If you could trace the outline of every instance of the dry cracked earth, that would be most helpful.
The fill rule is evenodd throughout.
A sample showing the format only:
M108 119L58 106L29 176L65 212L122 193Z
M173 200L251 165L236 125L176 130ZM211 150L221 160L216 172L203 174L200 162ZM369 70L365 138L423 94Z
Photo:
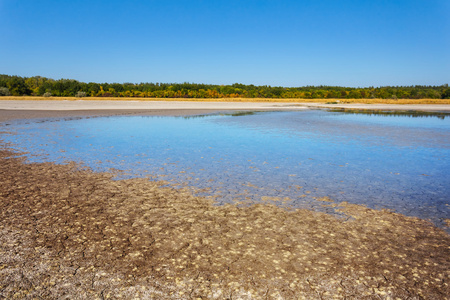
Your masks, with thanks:
M72 164L58 165L47 163L27 164L16 154L4 148L0 153L0 298L54 299L282 299L445 299L449 296L450 237L447 233L425 221L386 211L380 211L346 203L331 203L351 218L339 219L331 215L302 209L290 211L270 204L261 204L244 207L233 205L215 206L210 200L192 196L187 190L164 187L161 182L153 182L143 179L113 180L113 174L95 173Z

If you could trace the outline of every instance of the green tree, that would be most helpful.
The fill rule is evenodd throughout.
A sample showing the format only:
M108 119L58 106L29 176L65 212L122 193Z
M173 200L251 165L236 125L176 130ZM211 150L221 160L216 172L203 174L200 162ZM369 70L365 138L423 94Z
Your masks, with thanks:
M8 88L4 87L0 87L0 96L10 96L11 94Z
M442 92L441 97L443 99L450 99L450 88L447 88Z
M24 78L16 76L14 76L8 81L7 86L12 95L16 96L29 95L31 94L31 90L26 86Z

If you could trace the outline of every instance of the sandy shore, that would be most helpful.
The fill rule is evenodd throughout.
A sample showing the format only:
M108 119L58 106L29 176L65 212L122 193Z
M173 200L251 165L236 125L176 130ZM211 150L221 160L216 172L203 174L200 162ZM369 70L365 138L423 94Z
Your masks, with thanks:
M91 100L86 101L82 100L73 101L65 100L0 100L0 122L16 119L26 119L60 117L87 116L132 115L190 115L211 113L225 111L234 111L253 110L257 111L294 110L299 110L319 108L336 108L359 109L386 110L400 110L405 111L412 110L434 112L450 112L450 105L441 105L421 104L413 105L407 104L403 105L387 104L334 104L312 103L274 102L231 102L185 101L115 101L105 100L101 101Z
M16 119L48 118L55 117L90 116L129 115L190 115L211 113L225 111L248 110L256 110L260 111L269 110L301 110L307 108L295 106L288 103L260 103L220 102L197 102L175 101L161 102L163 101L55 101L5 100L0 101L0 102L0 122Z
M5 146L0 151L0 298L89 299L125 298L158 299L325 299L339 298L364 299L445 299L450 293L450 236L444 231L423 220L385 211L372 210L358 205L320 201L323 205L338 207L348 218L338 219L334 216L307 210L288 211L270 204L260 204L249 207L239 207L232 205L216 206L206 199L192 196L187 190L176 190L142 179L112 181L112 175L79 169L76 165L26 164ZM12 119L125 114L194 114L230 110L256 110L305 109L305 106L285 105L278 103L254 103L250 105L215 103L142 103L132 104L115 101L107 106L100 103L52 101L9 103L0 100L0 121Z
M285 109L298 109L297 103L287 102L225 102L191 101L134 101L88 100L78 100L74 101L64 100L0 100L0 109L19 110L109 110L123 109L128 110L177 110L186 109L191 110L195 109L218 110L262 110Z
M0 110L16 110L43 111L47 110L54 111L66 111L125 110L144 110L151 111L155 110L159 111L172 110L214 110L218 111L223 110L299 110L307 108L314 108L318 107L333 108L367 109L392 110L413 110L450 112L450 105L434 104L344 104L305 103L299 102L247 102L187 101L138 101L102 100L103 101L94 100L0 100Z

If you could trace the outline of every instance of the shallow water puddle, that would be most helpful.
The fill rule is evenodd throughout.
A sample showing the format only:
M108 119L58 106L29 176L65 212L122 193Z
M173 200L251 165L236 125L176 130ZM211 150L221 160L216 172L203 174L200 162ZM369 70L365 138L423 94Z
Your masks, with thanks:
M441 227L450 214L450 118L444 115L386 114L310 110L290 112L263 112L187 117L150 117L134 116L49 120L42 122L19 121L3 128L14 134L2 134L3 141L14 143L16 149L28 151L29 161L80 162L97 171L121 170L120 177L144 177L166 180L169 184L193 187L199 195L214 197L218 204L239 202L248 203L264 202L296 208L307 208L334 213L333 204L316 200L326 196L337 202L344 201L366 205L372 208L387 208L403 214L428 219Z

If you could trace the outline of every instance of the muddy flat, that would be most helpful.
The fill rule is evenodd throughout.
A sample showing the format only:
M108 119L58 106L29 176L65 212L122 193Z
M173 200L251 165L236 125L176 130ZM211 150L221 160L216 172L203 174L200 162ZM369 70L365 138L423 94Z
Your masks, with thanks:
M318 103L302 103L301 105L305 107L316 108L337 108L352 109L375 110L402 111L416 111L439 112L450 112L450 104L376 104L348 103L338 103L334 104Z
M163 182L154 182L143 179L114 180L113 174L92 172L75 164L27 163L4 144L0 156L0 298L86 299L118 298L135 299L262 299L345 299L445 299L450 293L450 236L444 231L423 220L383 210L376 210L343 202L338 204L327 198L316 200L321 204L338 208L345 216L340 218L304 209L288 210L269 204L260 204L243 207L232 205L217 206L207 199L192 196L188 190L165 187ZM22 116L35 117L34 112L23 112Z
M174 101L114 101L106 100L98 101L94 100L84 101L44 100L35 101L31 100L0 100L0 122L3 122L15 119L27 119L82 116L100 116L123 115L169 115L173 116L182 115L191 115L212 113L221 111L250 110L301 110L307 108L294 105L290 103L263 103L249 102L245 103L239 102L202 102Z

